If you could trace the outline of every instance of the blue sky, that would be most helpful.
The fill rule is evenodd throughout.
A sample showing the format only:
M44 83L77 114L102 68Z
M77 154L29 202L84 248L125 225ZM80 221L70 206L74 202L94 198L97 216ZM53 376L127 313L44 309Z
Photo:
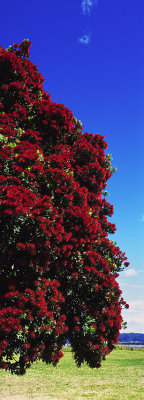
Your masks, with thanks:
M109 181L107 190L110 194L108 200L114 207L114 215L111 220L116 223L117 231L112 237L126 254L130 263L130 267L119 275L118 280L126 300L130 305L130 309L123 314L128 323L127 332L144 332L144 181L143 177L144 171L144 53L143 47L144 37L144 0L42 0L28 1L8 0L1 5L0 45L4 48L15 42L19 43L24 39L28 38L32 41L31 54L31 59L45 78L44 87L46 91L50 93L53 101L63 104L73 111L74 116L83 122L84 131L103 134L108 144L108 153L111 153L113 158L112 165L117 167L117 171Z

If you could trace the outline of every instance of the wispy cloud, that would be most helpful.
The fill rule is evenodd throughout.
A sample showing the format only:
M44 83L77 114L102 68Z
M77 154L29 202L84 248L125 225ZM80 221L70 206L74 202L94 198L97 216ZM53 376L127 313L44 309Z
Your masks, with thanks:
M93 7L97 5L97 0L82 0L81 6L82 10L82 13L85 15L90 15Z
M98 4L98 0L81 0L81 6L82 14L86 16L90 16L93 8L95 6ZM90 43L91 39L91 33L90 33L85 30L83 34L82 33L78 39L78 42L83 45L87 45L86 46Z
M140 221L140 222L144 222L144 215L143 215Z
M142 273L142 270L137 270L133 268L131 268L129 269L124 271L125 276L129 277L138 275L141 271Z
M88 34L84 34L78 38L78 42L83 45L88 45L91 39L91 34L90 33Z
M127 321L127 328L126 332L136 332L143 333L144 331L144 301L142 300L137 300L133 301L130 301L129 304L129 310L124 311L123 309L122 315L125 321Z

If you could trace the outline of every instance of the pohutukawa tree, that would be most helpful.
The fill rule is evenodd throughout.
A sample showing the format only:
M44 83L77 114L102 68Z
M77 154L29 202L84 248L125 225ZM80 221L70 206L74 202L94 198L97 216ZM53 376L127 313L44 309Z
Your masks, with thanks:
M42 88L43 78L37 68L29 59L30 40L24 40L20 45L15 44L7 49L0 49L0 211L1 252L0 261L0 367L17 374L24 374L27 368L37 359L56 365L59 359L63 356L62 347L67 338L70 341L75 359L78 366L85 361L93 368L98 368L101 362L117 343L122 322L121 309L128 306L121 296L122 293L116 280L120 270L127 265L125 254L109 239L108 234L115 232L115 226L106 219L113 214L113 207L105 200L104 193L108 180L112 174L110 158L104 154L107 146L102 135L82 133L82 124L74 118L72 112L63 105L52 102L50 96Z

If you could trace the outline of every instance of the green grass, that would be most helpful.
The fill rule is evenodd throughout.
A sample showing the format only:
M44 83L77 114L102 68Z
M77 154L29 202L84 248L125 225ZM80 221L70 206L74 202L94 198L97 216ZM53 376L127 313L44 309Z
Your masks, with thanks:
M101 368L97 370L91 369L85 364L80 368L78 369L73 359L70 349L65 349L64 352L65 356L60 361L57 367L47 366L41 362L36 362L27 372L23 377L13 376L9 373L4 371L0 371L0 400L85 400L95 400L99 399L120 400L139 400L144 399L144 350L138 350L122 349L118 348L112 352L103 363Z

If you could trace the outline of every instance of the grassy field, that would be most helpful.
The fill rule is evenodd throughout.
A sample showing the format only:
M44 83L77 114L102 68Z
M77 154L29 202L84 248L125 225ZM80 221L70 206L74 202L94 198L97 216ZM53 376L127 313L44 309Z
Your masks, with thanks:
M103 363L101 368L97 370L91 369L86 365L84 365L78 369L75 364L70 349L65 349L64 352L65 356L61 360L56 368L51 366L47 366L41 362L36 363L27 371L26 375L21 377L13 376L9 373L4 371L0 371L0 400L84 400L95 400L99 399L120 400L144 400L144 350L139 350L117 349L112 352Z

